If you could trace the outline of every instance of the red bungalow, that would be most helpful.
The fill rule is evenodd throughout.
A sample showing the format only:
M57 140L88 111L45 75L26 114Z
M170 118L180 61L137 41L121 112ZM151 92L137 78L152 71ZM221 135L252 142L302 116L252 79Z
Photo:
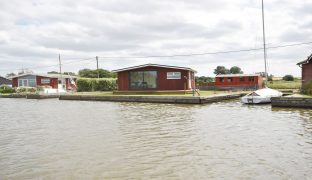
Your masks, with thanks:
M117 73L118 81L117 79L118 91L156 91L187 90L191 90L195 89L195 79L194 74L196 71L190 68L182 67L170 66L155 64L146 64L138 66L130 67L113 71Z
M312 80L312 53L307 59L296 64L299 65L302 69L302 87L307 81Z
M75 87L71 82L71 76L67 75L53 74L23 74L21 75L20 75L12 77L12 86L15 87L30 87L45 86L49 86L54 89L58 89L62 88L67 90L71 90L75 89ZM73 78L76 79L76 77Z
M218 89L258 89L263 88L263 79L261 75L257 74L227 74L223 75L217 75L215 79L215 87Z

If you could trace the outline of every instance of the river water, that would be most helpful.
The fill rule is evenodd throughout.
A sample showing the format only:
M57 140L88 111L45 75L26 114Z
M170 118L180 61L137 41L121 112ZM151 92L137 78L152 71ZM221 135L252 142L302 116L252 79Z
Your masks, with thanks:
M0 179L157 179L312 179L312 110L304 109L272 109L270 105L252 106L243 105L238 101L229 101L204 105L184 105L136 103L96 102L64 101L54 100L0 99Z

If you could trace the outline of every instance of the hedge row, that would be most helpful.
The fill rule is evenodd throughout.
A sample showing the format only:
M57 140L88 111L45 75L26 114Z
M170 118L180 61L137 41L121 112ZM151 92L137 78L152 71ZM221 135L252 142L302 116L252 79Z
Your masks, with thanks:
M0 89L0 93L4 94L9 93L14 93L15 91L15 89L11 87L7 86L1 86Z
M109 91L116 90L117 86L116 81L116 79L112 78L102 78L98 79L90 78L80 78L82 79L78 79L76 83L78 92L83 92L100 91Z

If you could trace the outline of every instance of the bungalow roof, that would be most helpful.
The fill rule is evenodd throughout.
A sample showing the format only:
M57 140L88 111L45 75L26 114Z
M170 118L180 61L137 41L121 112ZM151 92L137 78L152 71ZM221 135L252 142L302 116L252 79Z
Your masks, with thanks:
M166 68L179 69L191 71L195 73L196 73L198 72L190 68L185 67L173 66L164 65L156 64L144 64L142 65L134 66L126 68L119 69L115 70L112 71L115 72L119 72L131 70L141 68L152 66L153 67L161 67Z
M17 77L30 76L28 75L38 76L52 78L62 78L60 77L65 78L77 78L77 76L73 76L62 74L63 75L59 74L40 74L26 73L28 74L23 74L10 77L12 79Z
M296 64L299 65L306 64L310 62L311 59L312 61L312 53L311 55L307 57L307 59L302 61Z

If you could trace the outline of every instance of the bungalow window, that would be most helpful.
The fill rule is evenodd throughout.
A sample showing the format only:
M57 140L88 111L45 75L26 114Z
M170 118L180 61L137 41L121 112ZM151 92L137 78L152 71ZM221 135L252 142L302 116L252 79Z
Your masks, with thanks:
M167 79L181 79L181 72L167 72Z
M28 82L28 86L31 87L36 87L36 79L29 79Z
M133 71L135 72L130 72L130 88L133 89L153 89L157 88L157 71Z
M244 77L240 77L239 80L240 78L240 82L244 82L245 81Z
M18 82L18 86L21 87L36 87L36 79L19 79Z
M227 82L233 82L233 78L232 77L228 77L227 80Z
M222 77L220 78L219 79L220 82L224 82L224 78Z
M248 78L250 82L254 82L254 77L250 77Z
M18 81L18 85L19 87L28 86L28 80L26 79L19 79Z
M45 78L41 79L41 84L50 84L50 79L48 78Z

